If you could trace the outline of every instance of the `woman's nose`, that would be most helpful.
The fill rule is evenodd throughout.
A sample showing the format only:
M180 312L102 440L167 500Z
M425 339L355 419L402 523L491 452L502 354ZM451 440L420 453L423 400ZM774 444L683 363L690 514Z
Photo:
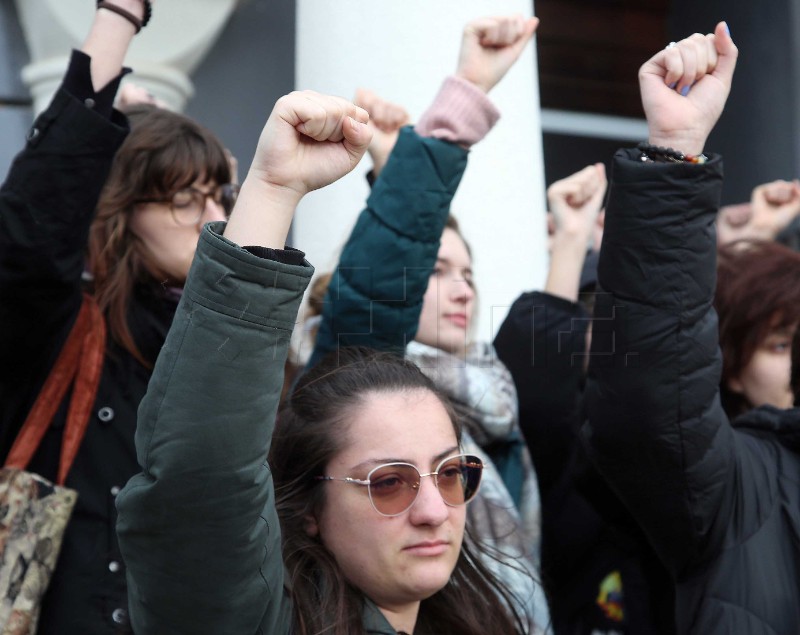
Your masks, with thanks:
M436 526L440 525L447 519L449 512L449 507L444 501L432 476L421 478L421 480L417 497L409 512L409 517L412 523L416 525L429 525Z
M202 218L202 223L214 221L225 220L228 218L223 207L220 203L215 202L211 196L207 196L205 202L205 206Z
M474 299L474 290L470 282L463 278L455 278L450 282L451 288L451 297L453 300L465 303Z

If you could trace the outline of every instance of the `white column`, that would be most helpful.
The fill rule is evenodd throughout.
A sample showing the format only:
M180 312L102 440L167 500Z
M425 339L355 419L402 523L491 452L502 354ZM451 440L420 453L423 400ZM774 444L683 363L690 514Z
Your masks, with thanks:
M216 40L239 0L165 0L154 4L152 21L134 40L126 64L135 69L132 80L163 100L173 109L181 111L194 91L188 75L197 67ZM79 46L86 35L95 9L94 0L15 0L20 21L31 56L31 63L23 69L22 76L34 99L34 109L37 113L44 109L60 82L67 64L69 51Z
M444 2L380 0L297 1L297 37L296 86L352 98L357 87L366 87L389 99L403 104L416 119L431 101L444 77L454 72L464 23L475 17L516 13L531 15L531 0L452 0ZM546 263L545 202L538 83L534 48L529 47L507 77L492 91L490 96L502 113L501 120L487 138L472 150L466 173L452 207L473 250L479 302L478 339L491 339L518 293L543 286ZM295 219L293 240L320 272L332 269L369 191L364 176L371 166L367 157L355 172L336 184L306 197Z

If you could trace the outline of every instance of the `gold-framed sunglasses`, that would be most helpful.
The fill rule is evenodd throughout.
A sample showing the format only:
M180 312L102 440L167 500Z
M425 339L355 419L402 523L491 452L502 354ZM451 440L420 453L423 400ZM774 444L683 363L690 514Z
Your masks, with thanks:
M483 461L475 455L460 454L443 459L434 471L422 474L417 467L409 463L401 462L383 464L371 469L364 480L350 477L316 476L317 481L338 481L367 487L370 502L377 513L388 517L399 516L411 508L417 498L422 478L428 476L432 477L443 500L448 506L463 506L474 498L479 488L484 466Z

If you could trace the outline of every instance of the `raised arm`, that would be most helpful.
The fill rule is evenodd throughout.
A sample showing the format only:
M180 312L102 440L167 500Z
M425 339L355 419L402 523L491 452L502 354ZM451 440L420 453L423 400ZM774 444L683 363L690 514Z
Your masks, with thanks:
M800 217L800 180L796 179L792 181L778 180L759 185L752 190L750 204L722 207L717 219L717 228L718 244L723 245L740 240L775 240Z
M423 299L449 212L450 204L466 167L467 148L482 138L499 116L485 94L499 82L516 60L531 37L538 23L536 19L525 20L518 16L509 18L486 18L469 23L464 30L456 74L446 80L438 96L414 128L403 128L344 249L329 288L316 345L309 364L313 365L327 353L341 345L361 345L400 352L415 336Z
M228 225L213 223L204 229L179 307L139 412L136 446L142 473L132 479L117 498L119 542L128 568L130 611L136 633L196 633L279 634L291 632L291 606L284 596L280 530L271 475L266 463L283 377L283 367L299 303L313 271L300 252L283 249L294 208L305 193L334 181L354 167L370 142L366 112L343 100L307 91L280 98L270 116Z
M604 165L597 163L554 183L548 189L548 202L555 224L551 245L551 259L544 291L524 293L513 304L494 341L498 357L510 370L517 390L520 424L536 467L540 489L544 497L572 464L570 457L577 448L577 432L582 416L579 406L588 351L587 332L590 321L587 311L578 301L581 273L607 186Z
M3 411L4 426L0 426L0 456L4 456L51 366L77 314L81 299L81 282L89 225L114 155L128 133L125 118L112 113L112 102L122 74L122 61L136 30L128 20L106 9L98 9L83 49L74 52L65 79L48 109L38 117L29 132L26 145L14 161L0 191L0 348L4 362L0 374L0 403L7 403L4 394L14 395L13 403L21 405L19 412ZM144 7L141 0L110 0L130 12L143 15Z
M370 113L370 121L368 125L373 133L368 152L373 163L373 167L369 177L372 183L380 175L397 141L400 129L411 123L410 115L403 106L391 102L380 97L372 91L363 88L357 90L355 97L355 103Z
M593 461L642 526L665 563L676 576L718 546L730 509L736 464L734 436L719 402L720 355L718 350L716 316L712 308L715 279L715 219L721 187L722 168L719 157L699 157L727 99L738 53L723 22L710 35L696 34L656 54L640 69L639 80L652 146L672 148L675 152L649 147L642 152L621 150L616 157L599 267L600 292L595 312L588 397L589 421L584 432Z

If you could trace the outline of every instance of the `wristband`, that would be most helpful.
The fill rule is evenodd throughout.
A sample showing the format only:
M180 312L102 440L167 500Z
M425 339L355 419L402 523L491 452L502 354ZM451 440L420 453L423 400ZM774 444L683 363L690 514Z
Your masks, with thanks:
M694 155L689 155L671 148L657 146L642 142L637 147L642 153L641 158L642 162L679 163L704 164L708 159L704 154Z
M141 20L136 16L128 11L109 2L102 0L97 0L97 9L105 9L119 15L129 21L136 29L137 34L148 24L152 15L152 6L150 0L142 0L144 8L143 18Z

